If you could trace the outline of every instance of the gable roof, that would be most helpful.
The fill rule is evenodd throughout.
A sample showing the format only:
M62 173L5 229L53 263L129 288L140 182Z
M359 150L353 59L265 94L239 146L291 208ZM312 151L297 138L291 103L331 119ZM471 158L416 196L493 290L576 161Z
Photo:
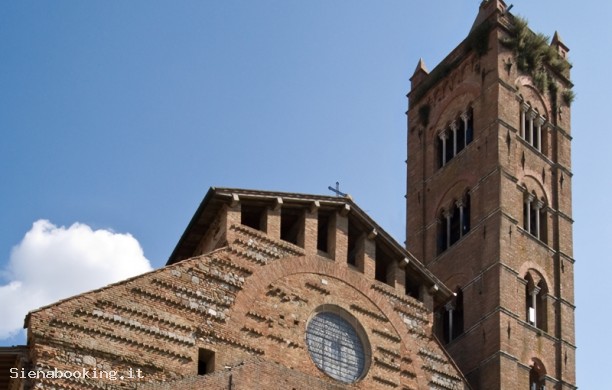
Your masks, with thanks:
M285 207L298 206L307 207L316 201L321 210L343 208L349 211L348 218L369 231L377 231L376 239L378 244L383 246L392 253L394 258L401 259L412 272L412 276L417 276L421 282L433 289L438 294L433 294L437 303L444 302L454 296L453 292L436 277L412 254L401 245L354 202L350 196L341 197L284 192L254 190L234 188L223 188L211 187L205 196L178 242L168 260L166 266L194 256L196 249L202 238L209 230L216 216L224 205L229 205L236 202L273 206L280 202Z

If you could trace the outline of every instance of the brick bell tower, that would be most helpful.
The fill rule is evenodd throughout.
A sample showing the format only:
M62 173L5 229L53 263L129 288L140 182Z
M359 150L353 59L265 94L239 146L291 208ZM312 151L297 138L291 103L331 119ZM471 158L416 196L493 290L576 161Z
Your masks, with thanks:
M408 113L407 226L407 246L412 253L456 294L452 300L436 308L435 322L436 334L475 389L523 389L528 390L575 389L574 266L572 236L570 107L573 95L566 56L569 51L556 32L552 40L531 31L523 19L513 16L502 0L483 1L469 35L430 73L421 59L412 77Z

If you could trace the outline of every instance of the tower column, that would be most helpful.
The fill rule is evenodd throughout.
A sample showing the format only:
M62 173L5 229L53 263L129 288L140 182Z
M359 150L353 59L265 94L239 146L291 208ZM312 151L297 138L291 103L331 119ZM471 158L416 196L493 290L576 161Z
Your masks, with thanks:
M464 207L463 200L457 200L456 205L459 209L459 235L460 239L463 235L464 217Z
M451 225L452 211L449 210L444 212L444 216L446 220L446 246L448 249L451 245Z
M370 233L361 235L357 242L356 261L356 265L359 271L360 271L367 277L371 279L375 279L375 268L376 246L375 240L378 233L374 228Z
M446 152L447 144L446 142L448 138L448 134L447 130L445 130L440 133L439 137L442 143L442 165L443 167L446 163Z
M526 214L524 227L527 232L531 233L531 203L534 199L535 198L533 194L527 194L525 198L525 200Z
M535 111L533 110L529 110L528 114L527 112L527 117L529 121L529 130L528 128L529 134L529 140L528 138L529 143L533 145L534 141L534 119L535 119L537 115Z
M346 264L348 258L348 254L347 250L348 246L348 218L347 216L350 211L350 206L346 205L341 209L332 214L330 218L330 227L328 233L329 254L331 254L334 260L340 264Z
M450 302L445 305L446 313L446 314L448 318L448 342L452 341L453 339L453 313L455 308L453 302Z
M539 240L540 236L540 211L544 204L541 200L536 200L535 205L534 203L535 223L535 234L534 234Z
M536 137L537 145L535 145L538 151L542 151L542 143L541 145L542 139L542 125L543 125L545 121L543 117L542 116L538 116L535 121L536 127Z
M529 313L529 315L528 322L532 323L532 325L536 326L537 324L537 315L538 317L537 310L537 297L541 289L538 287L534 285L530 291L529 292L531 300L531 309Z
M526 134L526 130L527 130L525 126L526 118L527 111L529 110L529 106L526 102L521 102L521 108L520 106L521 111L520 122L520 134L521 138L525 139Z

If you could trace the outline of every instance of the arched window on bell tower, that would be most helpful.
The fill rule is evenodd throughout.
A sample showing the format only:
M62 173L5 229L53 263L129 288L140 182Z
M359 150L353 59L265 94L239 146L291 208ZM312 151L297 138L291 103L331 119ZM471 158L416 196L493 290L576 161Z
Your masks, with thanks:
M445 251L447 247L447 220L445 217L446 212L443 208L439 214L437 220L438 221L437 225L438 229L437 230L437 242L438 254L439 254Z
M443 337L445 343L449 343L459 337L464 331L464 306L462 288L457 287L454 298L445 305L442 313L443 317Z
M457 116L444 127L437 132L434 142L436 154L435 160L437 169L444 167L447 164L473 141L474 133L474 127L473 110L470 106L468 109Z
M547 315L547 302L548 286L543 278L532 270L530 270L525 277L526 283L525 297L526 311L526 321L533 326L544 331L547 331L548 320Z
M547 206L544 199L539 199L533 190L532 192L525 192L523 207L523 229L542 242L547 244Z
M533 364L531 367L529 374L529 390L546 390L545 379L546 371L541 361L537 358L533 358Z
M538 108L532 107L531 102L520 101L520 130L519 134L522 139L536 150L541 153L546 155L547 149L547 127L550 125L546 118L539 112Z
M439 255L462 238L466 234L470 231L471 205L471 200L469 190L467 190L458 200L454 200L447 208L442 208L438 214L437 246Z

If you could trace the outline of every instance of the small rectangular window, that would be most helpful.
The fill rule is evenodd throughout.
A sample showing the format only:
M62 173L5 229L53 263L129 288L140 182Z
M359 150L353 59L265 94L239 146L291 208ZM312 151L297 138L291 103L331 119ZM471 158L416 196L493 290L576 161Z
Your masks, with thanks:
M198 375L205 375L214 372L215 364L215 352L204 348L200 348L198 358Z
M262 231L263 219L265 216L265 209L262 207L249 206L243 205L241 209L241 224L252 228L258 230Z
M318 217L318 221L317 244L317 250L328 253L328 243L329 219L329 215L319 212Z
M347 263L353 266L356 266L357 246L357 242L362 232L349 220L348 233L348 243L347 252L348 254Z
M301 220L300 217L300 209L287 209L283 208L281 211L281 239L288 242L298 246L298 238L301 232L300 230L303 226L300 225Z

